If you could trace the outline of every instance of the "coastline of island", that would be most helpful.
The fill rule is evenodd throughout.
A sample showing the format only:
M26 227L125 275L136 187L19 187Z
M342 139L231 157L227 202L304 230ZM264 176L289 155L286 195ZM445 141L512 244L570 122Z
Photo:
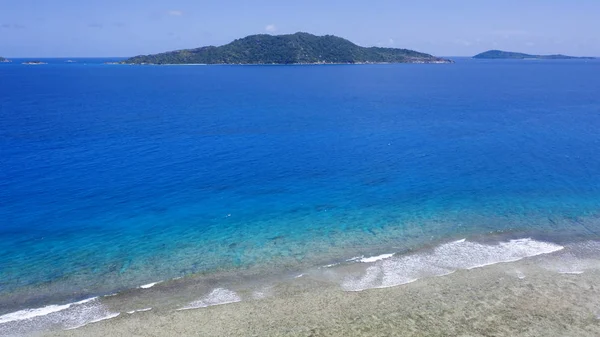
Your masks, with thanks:
M524 60L528 59L547 60L560 60L577 59L590 60L597 59L594 57L582 57L570 56L561 54L543 55L539 55L529 54L517 52L513 52L498 50L488 50L488 51L478 54L471 58L478 59L519 59Z
M48 63L44 62L35 60L33 61L28 61L21 63L24 65L44 65Z
M452 60L441 58L428 54L406 49L374 47L361 47L345 39L332 35L318 36L307 33L298 32L294 34L284 35L273 35L261 34L248 36L219 47L208 46L192 49L187 49L148 55L139 55L120 62L120 64L147 65L189 65L193 64L230 65L301 65L342 64L387 64L394 63L437 64L454 63Z

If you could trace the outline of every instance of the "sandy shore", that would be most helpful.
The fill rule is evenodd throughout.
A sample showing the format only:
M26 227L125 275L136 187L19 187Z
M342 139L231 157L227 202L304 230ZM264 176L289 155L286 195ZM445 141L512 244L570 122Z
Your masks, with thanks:
M504 263L476 269L458 271L450 275L423 279L409 284L383 289L372 289L359 292L345 292L332 284L308 278L301 279L297 282L278 284L271 292L276 295L262 299L182 311L149 311L130 314L122 313L119 317L73 330L47 333L46 336L307 336L600 336L600 269L589 269L580 274L562 274L542 268L538 257L511 263Z

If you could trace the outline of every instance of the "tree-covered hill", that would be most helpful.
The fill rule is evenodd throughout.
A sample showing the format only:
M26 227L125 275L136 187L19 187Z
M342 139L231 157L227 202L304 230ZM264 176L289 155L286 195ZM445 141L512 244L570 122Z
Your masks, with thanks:
M453 61L406 49L371 47L367 48L359 46L345 39L331 35L317 36L307 33L294 33L296 34L274 36L265 34L253 35L240 39L219 47L211 46L162 53L158 54L136 56L122 62L128 64L308 64L331 63L449 63Z

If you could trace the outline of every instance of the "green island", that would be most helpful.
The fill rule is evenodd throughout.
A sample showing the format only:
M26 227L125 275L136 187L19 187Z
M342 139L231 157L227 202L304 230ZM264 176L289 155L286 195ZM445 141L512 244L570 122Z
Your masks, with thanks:
M0 57L0 63L9 63L12 61L3 57Z
M478 59L596 59L593 57L577 57L564 55L560 54L548 55L536 55L514 52L510 52L498 50L490 50L473 56L473 58Z
M142 55L133 57L121 62L123 64L355 64L378 63L453 63L453 61L406 49L374 47L361 47L345 39L333 35L317 36L307 33L298 32L294 34L284 35L274 35L262 34L248 36L219 47L211 46L174 51L150 55Z

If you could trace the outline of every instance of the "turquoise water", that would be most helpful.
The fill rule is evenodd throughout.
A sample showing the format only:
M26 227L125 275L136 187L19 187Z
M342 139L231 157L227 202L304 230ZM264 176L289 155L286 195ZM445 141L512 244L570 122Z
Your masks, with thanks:
M291 271L371 252L400 251L448 240L499 233L567 240L595 239L600 233L596 219L600 205L600 76L600 61L484 61L460 60L454 65L268 66L104 66L98 59L69 64L53 59L46 66L0 65L0 314L112 293L156 281L200 273L237 270Z

